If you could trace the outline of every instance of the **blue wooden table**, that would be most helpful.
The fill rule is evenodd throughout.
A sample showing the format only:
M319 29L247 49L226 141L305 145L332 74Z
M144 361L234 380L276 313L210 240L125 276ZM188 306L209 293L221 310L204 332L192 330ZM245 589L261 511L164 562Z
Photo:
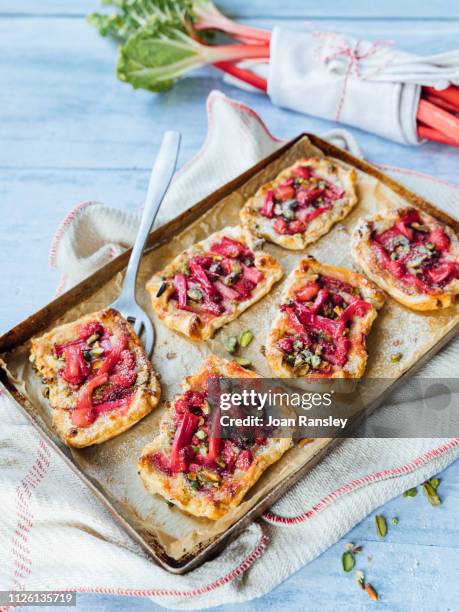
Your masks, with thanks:
M275 134L286 139L304 131L325 132L334 124L274 108L263 96L240 91L224 84L216 71L203 69L162 96L132 90L114 78L115 51L110 41L102 39L85 22L85 15L97 7L95 0L0 0L0 186L1 218L0 333L49 301L58 283L57 273L48 266L49 245L57 225L72 205L86 199L97 199L121 208L136 209L144 197L150 164L164 128L175 127L183 133L180 164L187 160L202 144L206 131L205 97L215 87L257 109ZM399 516L400 522L383 542L377 540L371 516L341 541L266 597L243 606L225 606L225 610L247 611L269 606L277 610L351 608L358 611L374 605L340 569L340 556L347 540L365 545L365 562L369 575L383 597L379 605L389 610L458 610L459 537L456 518L459 506L459 463L445 471L441 488L445 503L439 508L431 508L421 494L415 499L395 499L381 510L387 517ZM375 39L390 39L407 50L424 54L452 49L459 45L459 6L456 0L371 0L329 0L326 4L310 0L222 0L219 6L242 22L268 28L279 22L297 27L314 20L320 29L331 29ZM430 143L418 148L404 147L354 130L370 160L413 168L459 184L459 150ZM78 610L155 610L150 601L80 594Z

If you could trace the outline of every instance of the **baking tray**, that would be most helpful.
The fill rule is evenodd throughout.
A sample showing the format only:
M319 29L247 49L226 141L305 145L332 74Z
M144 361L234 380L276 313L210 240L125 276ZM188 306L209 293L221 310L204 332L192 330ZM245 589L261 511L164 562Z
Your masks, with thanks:
M219 533L197 543L183 554L169 554L147 521L130 505L130 501L110 492L93 473L91 463L94 453L90 450L74 451L65 446L45 422L39 406L24 392L24 388L1 368L0 379L20 409L45 439L89 488L132 538L158 563L168 571L178 574L186 573L217 553L252 521L256 519L296 482L317 464L340 440L336 439L320 439L301 450L295 449L286 454L296 452L294 460L282 458L277 464L287 463L288 468L274 473L269 470L263 477L265 483L257 496L241 505L241 515ZM373 166L311 134L300 135L254 166L151 234L144 258L160 252L182 232L188 231L203 220L218 216L224 203L226 208L234 208L233 223L237 222L238 208L260 185L301 154L304 148L316 147L326 155L334 157L356 168L361 175L376 185L381 202L387 199L414 205L450 225L455 231L459 232L459 222L392 179ZM89 312L108 304L109 300L101 304L97 300L98 291L125 270L130 254L128 250L109 263L94 274L25 320L0 338L0 352L8 366L10 356L25 350L31 338L70 316L70 312L84 304L83 312ZM410 316L437 329L429 346L413 352L410 362L388 373L392 380L366 410L371 411L381 404L391 392L428 360L457 333L459 326L459 308L455 306L430 317L420 314ZM159 416L154 413L119 438L144 434L147 429L151 438ZM338 240L340 230L336 228L318 243L324 249L330 241ZM304 252L287 253L276 247L278 256L286 261L290 258L300 258ZM218 341L209 343L211 352L220 353ZM382 338L381 330L373 333L373 346ZM390 308L403 313L403 307L397 305L389 298ZM163 390L163 399L169 399L172 394ZM164 330L164 326L156 322L157 331ZM205 230L209 233L208 222L203 222ZM306 251L315 254L314 245ZM167 332L171 338L175 337L173 332ZM250 317L251 308L244 316ZM139 293L144 287L139 283Z

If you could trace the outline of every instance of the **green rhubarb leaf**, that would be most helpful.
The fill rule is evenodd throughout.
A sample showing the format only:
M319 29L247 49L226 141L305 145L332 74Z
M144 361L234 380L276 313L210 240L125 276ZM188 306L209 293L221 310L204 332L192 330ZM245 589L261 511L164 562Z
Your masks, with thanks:
M135 88L141 88L155 92L164 91L170 88L178 78L188 71L205 63L200 54L200 45L173 25L152 21L130 37L124 45L120 47L117 66L117 76L122 81L128 82Z
M214 45L200 44L199 40L206 37L208 29L228 32L244 41L246 37L251 38L252 29L234 23L222 15L211 1L201 0L102 0L103 4L113 6L116 10L111 14L92 13L87 20L97 28L102 36L112 36L122 43L119 52L117 64L117 76L121 81L130 83L133 87L158 92L169 89L179 78L195 68L208 64L237 61L259 57L267 57L269 52L265 33L262 45L248 44Z
M111 36L122 41L126 41L133 34L143 27L149 24L151 20L158 20L164 22L176 21L184 31L190 31L195 18L192 10L193 4L191 0L102 0L103 5L115 7L116 11L110 14L93 13L88 16L88 22L96 28L102 36Z

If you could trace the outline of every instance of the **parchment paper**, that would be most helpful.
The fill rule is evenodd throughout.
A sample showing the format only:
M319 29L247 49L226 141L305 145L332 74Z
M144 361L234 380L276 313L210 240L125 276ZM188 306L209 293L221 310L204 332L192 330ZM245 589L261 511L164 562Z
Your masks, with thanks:
M196 344L171 331L158 321L151 309L148 295L144 288L146 281L186 247L229 225L238 224L240 206L265 182L272 179L284 168L302 156L323 155L305 136L278 159L246 183L244 187L228 196L167 244L145 255L140 269L137 297L154 322L157 338L152 361L161 378L163 400L170 399L178 392L183 378L195 372L202 360L211 353L230 358L225 349L225 339L249 328L255 335L254 341L243 352L244 357L251 359L257 372L268 377L273 376L260 349L265 343L270 323L273 319L285 279L300 258L309 252L322 262L354 268L349 247L351 230L361 216L372 213L383 206L392 207L408 203L377 179L358 171L357 183L359 202L352 213L325 236L305 251L293 252L267 243L265 249L280 261L285 275L269 295L222 329L210 341ZM195 552L224 531L258 502L276 485L295 472L325 446L330 440L317 440L301 448L293 448L276 464L268 469L237 509L218 521L194 518L169 505L160 497L147 494L137 474L136 461L143 447L155 434L162 411L161 407L127 432L101 445L72 451L73 460L111 497L115 498L124 515L144 533L151 534L168 555L178 560L185 555ZM397 378L438 342L459 320L459 305L429 315L411 312L387 296L387 301L376 321L367 343L369 358L366 376L378 378ZM28 363L29 344L3 356L10 375L31 403L30 408L48 431L51 427L51 413L41 393L41 384ZM101 309L113 302L120 289L122 275L118 275L87 299L51 325L72 321L84 314ZM389 357L395 351L403 354L401 361L394 364Z

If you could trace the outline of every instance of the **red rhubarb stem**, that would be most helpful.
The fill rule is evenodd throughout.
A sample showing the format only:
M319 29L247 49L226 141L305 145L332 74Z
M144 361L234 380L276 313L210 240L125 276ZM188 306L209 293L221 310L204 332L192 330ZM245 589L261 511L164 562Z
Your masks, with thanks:
M206 47L209 51L209 61L213 63L221 61L232 61L232 62L246 59L269 58L270 52L269 45L263 45L232 44L228 45L208 45Z
M459 146L457 142L444 134L433 128L423 125L418 125L418 135L421 139L425 139L453 146Z
M270 43L271 33L265 30L254 28L236 23L220 14L219 16L207 16L206 18L195 25L196 30L216 29L231 35L242 40L251 40Z
M458 109L456 112L459 112L459 87L452 85L447 88L442 90L438 90L432 87L422 87L423 94L424 93L438 97L454 106Z
M221 70L231 75L264 92L268 91L267 90L267 80L257 75L250 71L242 69L235 65L230 62L216 62L215 66Z

